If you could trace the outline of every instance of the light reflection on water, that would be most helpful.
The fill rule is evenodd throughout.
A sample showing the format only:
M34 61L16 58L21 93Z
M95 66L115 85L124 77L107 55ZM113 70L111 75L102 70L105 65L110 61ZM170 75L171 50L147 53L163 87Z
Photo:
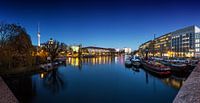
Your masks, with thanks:
M71 65L77 67L78 67L83 64L93 64L91 65L100 64L111 64L112 63L114 58L107 56L98 56L100 57L88 58L69 58L66 60L66 64ZM116 60L113 61L117 62L117 56L116 58L115 56Z
M162 81L168 85L174 87L172 88L180 89L184 82L186 78L178 78L171 76L171 77L163 79Z
M79 57L75 58L68 58L67 57L66 64L71 65L77 67L83 64L94 64L92 65L99 64L109 64L114 63L118 64L116 63L124 64L125 60L124 58L126 58L122 55L120 56L115 57L107 56L102 56L91 58L77 58Z
M171 76L167 78L159 78L152 75L145 71L141 68L127 68L124 66L125 56L109 57L111 56L101 56L103 57L89 58L69 58L65 61L67 65L56 68L52 71L48 72L42 72L42 73L30 76L24 76L17 78L9 79L10 83L14 88L14 92L18 97L21 102L28 103L48 102L51 103L59 102L60 103L71 102L75 103L90 102L98 103L106 102L123 103L121 102L131 103L136 102L143 103L147 102L158 103L172 103L173 99L184 82L185 78L179 78L175 76ZM26 92L21 89L24 84Z

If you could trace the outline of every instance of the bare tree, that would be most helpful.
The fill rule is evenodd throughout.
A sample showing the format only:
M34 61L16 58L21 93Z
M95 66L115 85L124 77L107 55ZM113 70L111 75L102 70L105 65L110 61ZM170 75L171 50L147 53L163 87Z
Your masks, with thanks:
M0 54L1 58L0 59L0 63L9 68L13 67L24 66L30 64L32 64L30 58L32 58L31 54L33 46L32 45L30 37L27 33L25 29L19 25L14 24L10 24L0 23L0 50L1 50Z

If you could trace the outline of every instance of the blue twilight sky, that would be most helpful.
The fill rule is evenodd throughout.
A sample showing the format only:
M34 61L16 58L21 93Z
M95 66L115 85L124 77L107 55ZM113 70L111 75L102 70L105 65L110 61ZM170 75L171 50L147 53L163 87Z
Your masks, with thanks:
M180 28L192 25L200 25L200 1L196 0L187 0L189 1L181 0L115 0L47 0L49 1L41 0L0 0L0 20L9 23L18 23L26 28L27 31L31 36L33 44L36 45L37 43L37 23L40 22L41 36L41 42L45 42L51 37L67 44L83 44L83 46L89 46L112 47L117 48L130 47L133 49L137 49L140 44L148 40L153 39L153 34L157 34L155 35L158 36Z

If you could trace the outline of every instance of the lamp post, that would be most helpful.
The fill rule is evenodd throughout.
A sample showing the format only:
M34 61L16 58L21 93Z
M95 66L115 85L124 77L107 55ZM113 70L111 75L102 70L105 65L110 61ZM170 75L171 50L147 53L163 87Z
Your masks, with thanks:
M145 52L146 56L145 59L148 60L148 55L149 49L147 48L146 47Z

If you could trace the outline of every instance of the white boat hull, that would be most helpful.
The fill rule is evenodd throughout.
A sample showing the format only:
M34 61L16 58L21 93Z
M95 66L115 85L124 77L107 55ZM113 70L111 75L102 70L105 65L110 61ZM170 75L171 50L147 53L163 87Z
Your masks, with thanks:
M140 66L141 64L141 63L137 61L134 61L131 63L135 66Z

